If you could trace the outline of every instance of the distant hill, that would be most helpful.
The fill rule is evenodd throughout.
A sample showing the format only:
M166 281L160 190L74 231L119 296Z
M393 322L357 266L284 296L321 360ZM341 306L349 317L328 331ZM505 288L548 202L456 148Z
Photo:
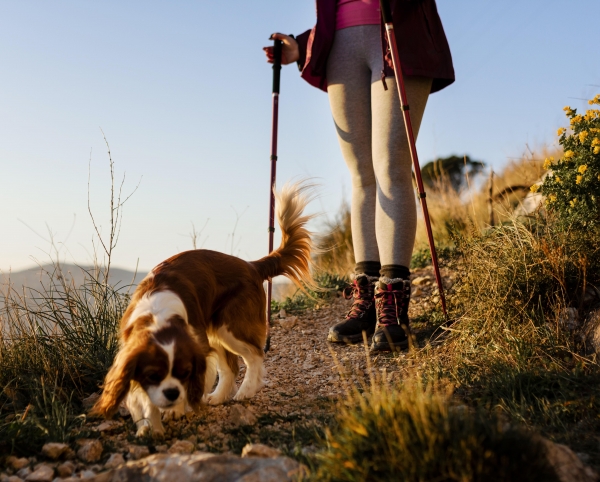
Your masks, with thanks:
M61 274L69 284L73 283L76 286L81 286L86 276L86 271L92 272L93 268L88 266L81 267L70 264L61 264L59 272L54 265L49 264L10 273L0 272L0 292L5 293L9 283L13 290L20 292L25 288L31 288L39 290L50 286L50 275L54 276L55 278ZM135 273L128 270L117 268L111 268L109 275L109 283L113 286L127 290L131 285L130 292L145 277L146 273Z

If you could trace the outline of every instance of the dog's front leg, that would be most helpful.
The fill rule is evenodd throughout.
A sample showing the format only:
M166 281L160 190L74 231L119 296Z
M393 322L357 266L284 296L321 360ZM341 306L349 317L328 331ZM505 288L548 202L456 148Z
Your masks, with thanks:
M156 436L160 436L164 435L164 429L161 420L161 414L159 408L154 405L144 390L137 383L132 383L126 400L126 404L136 425L137 430L136 435L138 437L149 435L151 433Z

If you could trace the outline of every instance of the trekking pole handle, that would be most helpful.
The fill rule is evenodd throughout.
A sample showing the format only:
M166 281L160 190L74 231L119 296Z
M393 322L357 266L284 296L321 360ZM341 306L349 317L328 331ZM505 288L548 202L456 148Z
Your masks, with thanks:
M392 22L392 17L391 8L388 0L380 0L380 5L381 13L383 18L384 24L387 24Z
M281 70L282 48L282 41L278 39L274 39L273 56L273 93L279 94L280 90L280 76Z

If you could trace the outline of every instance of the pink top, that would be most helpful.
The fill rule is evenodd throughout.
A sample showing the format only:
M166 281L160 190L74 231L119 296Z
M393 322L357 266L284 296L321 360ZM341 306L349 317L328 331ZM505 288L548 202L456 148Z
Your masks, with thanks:
M381 20L379 4L379 0L337 0L336 26L336 30L354 26L380 24Z

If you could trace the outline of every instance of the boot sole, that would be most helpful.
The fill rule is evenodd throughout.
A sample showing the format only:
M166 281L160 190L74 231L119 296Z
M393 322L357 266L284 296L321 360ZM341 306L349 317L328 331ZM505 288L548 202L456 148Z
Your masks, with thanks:
M363 341L363 337L362 333L353 335L340 335L334 332L329 332L327 337L327 341L335 343L355 344ZM372 332L366 332L367 336L368 337L372 335L374 331Z
M373 352L400 352L408 349L409 344L408 339L395 343L392 345L386 341L377 343L372 343L370 351Z

